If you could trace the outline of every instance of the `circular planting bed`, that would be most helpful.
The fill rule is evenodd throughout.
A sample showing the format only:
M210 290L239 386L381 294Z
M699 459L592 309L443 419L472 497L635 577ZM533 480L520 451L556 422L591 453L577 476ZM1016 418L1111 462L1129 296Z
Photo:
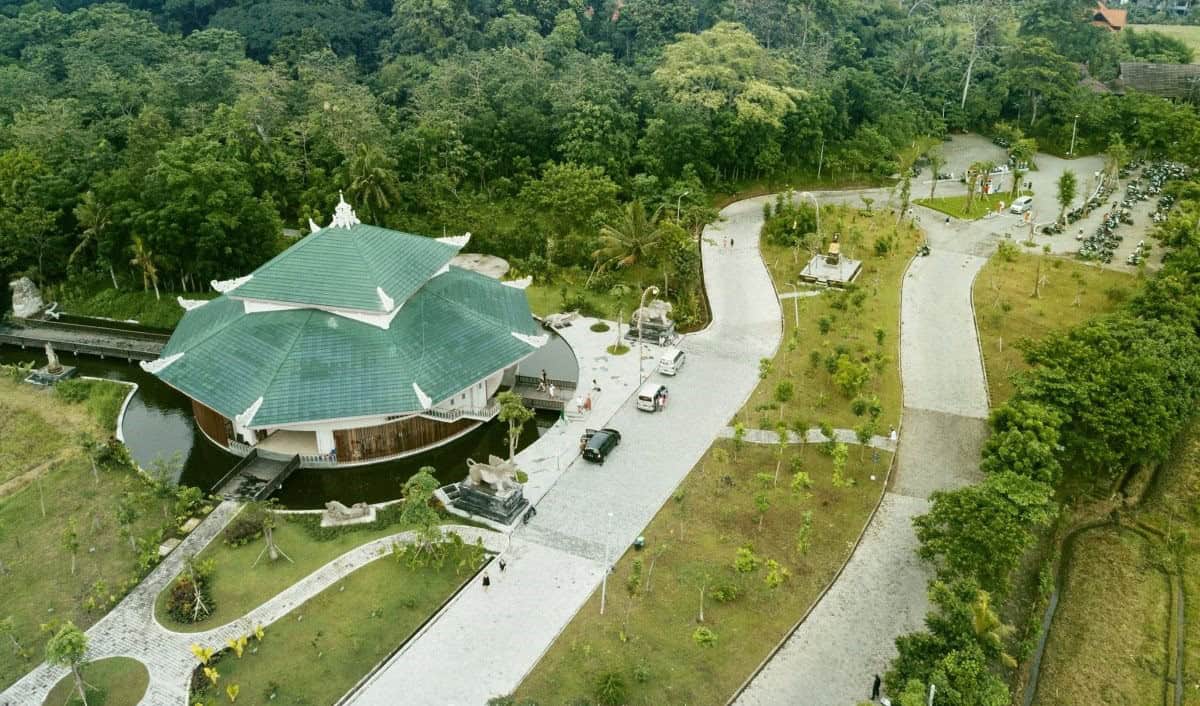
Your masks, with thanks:
M629 346L623 345L613 345L606 348L607 352L612 355L623 355L629 352L630 349Z
M602 321L597 321L590 326L590 330L594 332L601 333L606 332L610 330L610 326L606 323Z
M140 661L125 657L114 657L86 663L81 669L87 692L87 702L89 706L135 706L142 700L148 686L149 676L147 668ZM43 702L43 706L59 706L81 704L73 676L68 675L57 683Z

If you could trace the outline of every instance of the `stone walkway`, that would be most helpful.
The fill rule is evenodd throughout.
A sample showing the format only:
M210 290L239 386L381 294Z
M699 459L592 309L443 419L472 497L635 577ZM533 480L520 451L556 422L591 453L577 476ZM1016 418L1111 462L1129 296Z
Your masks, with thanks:
M393 544L412 541L414 533L410 531L379 538L348 551L321 567L242 617L227 624L202 632L184 633L167 630L154 618L154 603L160 592L182 569L186 558L202 549L213 540L240 509L240 505L226 500L203 523L112 611L86 632L89 637L88 661L117 656L132 657L146 665L150 674L150 683L141 703L146 706L187 706L191 674L198 663L188 648L194 643L217 649L223 648L229 639L252 633L256 625L267 627L297 607L354 571L391 552ZM42 664L0 695L2 706L24 706L41 704L50 689L68 673L66 669ZM486 550L499 553L508 544L504 535L474 527L451 525L442 530L458 532L468 544L482 539Z
M902 436L894 477L862 540L838 580L804 622L735 700L741 706L803 703L807 706L848 706L868 697L874 675L883 673L896 653L893 640L899 635L922 628L929 606L926 592L931 570L914 555L918 545L911 519L927 511L931 492L977 482L980 451L987 432L988 399L971 304L971 285L998 239L983 222L946 224L938 214L918 206L917 211L933 252L912 262L903 285L901 312L901 368L904 398Z
M591 334L583 322L563 331L581 363L580 384L588 384L593 369L605 371L601 407L593 411L585 426L613 425L623 433L623 441L603 466L574 461L578 437L571 425L563 425L562 441L533 445L521 467L540 462L531 475L532 494L540 498L535 519L513 533L503 577L493 572L492 588L469 587L437 620L344 702L358 706L425 705L481 706L491 697L512 692L600 583L607 557L613 562L647 524L749 396L758 381L758 358L773 355L780 339L780 306L758 251L763 198L736 203L724 210L725 221L707 228L702 252L706 284L714 318L708 329L684 337L680 345L689 355L688 363L670 383L672 401L665 413L638 412L629 398L637 386L636 350L616 360L596 352L613 341L613 333ZM720 248L721 235L734 237L736 248Z
M770 445L779 443L779 437L777 432L773 430L757 429L745 429L743 440L748 443ZM808 443L813 444L825 443L830 440L819 428L814 427L807 430L803 438L797 433L793 431L788 431L788 444ZM871 437L866 446L895 453L898 442L883 436L876 435ZM847 444L857 445L861 444L855 431L851 429L833 429L833 436L836 441ZM734 427L725 427L718 437L730 439L734 438Z

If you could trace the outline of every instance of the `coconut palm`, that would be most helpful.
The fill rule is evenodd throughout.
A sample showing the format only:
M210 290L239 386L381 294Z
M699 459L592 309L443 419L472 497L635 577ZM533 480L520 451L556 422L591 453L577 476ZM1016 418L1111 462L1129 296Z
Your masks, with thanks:
M158 277L158 271L153 254L146 246L141 236L134 236L131 248L134 257L129 262L142 271L144 291L148 290L149 286L153 285L157 300L161 298L157 285Z
M666 230L666 224L660 222L661 207L648 217L645 208L638 199L628 203L615 225L604 224L600 230L601 247L592 254L599 268L611 266L619 268L632 265L642 260L659 248Z
M98 201L93 191L89 190L83 194L80 201L74 208L74 214L79 224L83 229L79 243L69 256L68 265L73 264L78 257L92 247L98 246L104 231L110 223L109 214L109 209ZM109 262L109 269L114 289L119 289L111 262Z
M946 159L939 150L931 150L928 154L928 158L932 173L930 196L929 198L933 200L938 180L938 176L946 163Z
M370 222L378 223L381 217L390 210L398 198L399 184L395 171L397 163L379 147L359 144L353 156L348 162L343 177L348 184L347 191L352 203L364 214Z

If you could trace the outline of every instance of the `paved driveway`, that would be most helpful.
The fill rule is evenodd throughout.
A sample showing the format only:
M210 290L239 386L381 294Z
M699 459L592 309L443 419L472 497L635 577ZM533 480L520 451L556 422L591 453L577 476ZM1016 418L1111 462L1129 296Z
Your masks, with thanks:
M707 330L686 337L681 345L690 358L679 376L664 379L671 392L667 411L657 414L639 412L629 398L615 411L609 424L623 432L623 442L602 467L576 460L541 497L534 520L514 533L505 573L494 572L490 590L474 584L347 702L361 706L411 704L480 706L490 697L512 692L595 589L602 576L605 554L614 560L644 528L758 384L758 358L772 355L780 339L780 313L774 290L757 249L763 199L749 199L724 209L725 221L706 228L702 259L714 321ZM721 245L730 236L735 247Z

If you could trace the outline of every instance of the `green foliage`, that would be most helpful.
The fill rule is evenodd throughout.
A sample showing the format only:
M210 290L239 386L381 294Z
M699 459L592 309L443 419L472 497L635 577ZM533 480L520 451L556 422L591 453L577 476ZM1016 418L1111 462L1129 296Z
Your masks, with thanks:
M700 626L695 629L692 634L692 638L695 643L702 647L714 647L717 641L717 637L716 633L706 626Z
M737 549L736 555L733 564L735 571L741 574L751 573L756 571L762 560L753 552L753 547L748 544Z
M837 356L835 372L833 374L834 383L847 398L853 398L870 379L870 369L866 364L853 361L847 353Z
M605 706L621 706L627 702L627 688L623 677L617 672L606 672L600 676L596 683L594 695L598 702Z
M725 581L712 586L709 590L709 595L715 600L720 603L730 603L737 599L741 594L741 589L739 585L730 581Z
M764 583L768 589L774 590L784 583L790 575L788 569L773 559L769 559L766 563L767 572L764 577Z
M801 517L801 522L797 530L795 548L798 555L802 556L806 555L811 547L813 526L813 510L805 510Z

